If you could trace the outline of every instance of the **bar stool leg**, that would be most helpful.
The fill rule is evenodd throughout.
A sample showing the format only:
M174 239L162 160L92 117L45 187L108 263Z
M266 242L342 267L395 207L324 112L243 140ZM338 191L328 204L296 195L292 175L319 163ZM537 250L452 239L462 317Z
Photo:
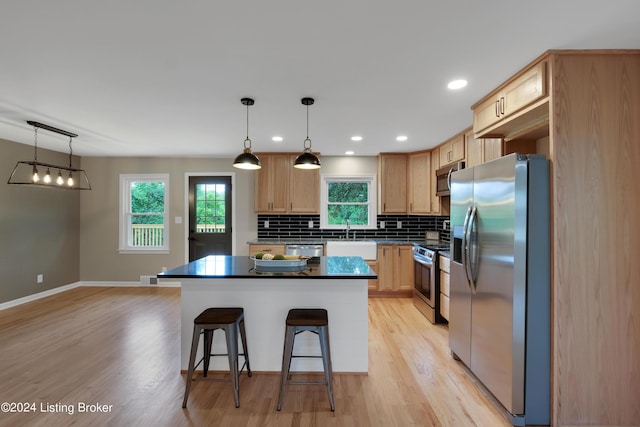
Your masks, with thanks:
M188 368L188 372L186 380L185 393L182 407L186 408L188 398L190 390L194 368L199 338L201 331L201 327L195 325L193 333L192 344L190 354L190 359Z
M327 390L331 411L335 411L335 407L334 403L332 381L332 370L330 348L328 327L320 327L318 337L319 335L325 377L325 381L327 385Z
M210 361L211 356L213 339L214 335L214 330L210 329L205 329L203 332L204 337L203 356L203 377L207 377Z
M236 324L232 324L225 328L227 343L227 349L230 373L234 394L235 403L237 408L240 406L239 397L238 352L238 330Z
M277 410L280 411L282 407L283 398L286 386L289 376L292 352L295 334L295 328L287 326L285 332L285 344L283 353L283 357L281 373L281 383L278 403Z
M247 369L247 374L250 378L252 375L249 359L249 354L247 344L246 333L245 329L244 318L239 322L240 334L242 343L243 351Z

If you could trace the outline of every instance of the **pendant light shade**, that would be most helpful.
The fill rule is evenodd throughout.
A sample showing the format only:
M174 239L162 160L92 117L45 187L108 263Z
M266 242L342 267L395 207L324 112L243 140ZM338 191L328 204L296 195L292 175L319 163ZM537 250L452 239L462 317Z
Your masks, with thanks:
M259 159L256 155L252 153L251 148L251 141L249 137L249 106L254 105L254 100L250 98L242 98L241 103L247 107L247 135L244 141L244 149L242 153L236 157L234 161L233 166L240 169L251 170L261 169L261 164Z
M312 153L311 148L311 141L308 135L309 123L309 119L308 106L314 104L314 98L302 98L301 103L307 107L307 135L304 141L304 150L301 154L297 156L294 163L294 167L300 169L317 169L321 167L320 161L317 156Z

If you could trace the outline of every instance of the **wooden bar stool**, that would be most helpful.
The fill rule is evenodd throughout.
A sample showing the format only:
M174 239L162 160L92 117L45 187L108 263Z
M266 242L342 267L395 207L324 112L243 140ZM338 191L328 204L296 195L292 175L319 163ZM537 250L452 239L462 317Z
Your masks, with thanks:
M306 384L326 385L331 411L335 411L333 395L332 376L332 368L330 351L327 310L323 309L291 309L288 313L286 320L286 324L285 339L281 375L281 384L277 409L279 412L282 407L282 403L286 387L291 384ZM318 382L297 382L291 381L291 359L296 357L317 358L322 358L324 369L324 381ZM308 331L318 335L320 343L321 356L297 355L292 355L296 334Z
M210 360L211 356L228 356L230 371L230 379L232 383L236 408L240 407L239 398L239 377L246 365L248 377L251 377L252 373L250 368L245 329L243 308L208 308L195 318L189 365L186 381L184 398L182 407L186 408L188 398L192 381L195 381L193 374L196 367L203 363L203 377L207 377ZM221 328L225 332L227 348L227 354L212 354L212 347L214 331ZM203 357L195 364L197 350L201 333L204 335L204 342ZM243 353L238 353L238 330L242 341ZM238 371L238 355L244 356L244 363ZM205 378L210 381L230 381L227 379L213 379Z

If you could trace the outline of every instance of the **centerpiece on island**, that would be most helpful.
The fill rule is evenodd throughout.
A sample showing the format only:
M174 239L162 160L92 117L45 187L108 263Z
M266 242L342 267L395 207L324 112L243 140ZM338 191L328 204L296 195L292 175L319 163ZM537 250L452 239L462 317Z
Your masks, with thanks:
M298 271L306 268L309 257L300 255L285 255L279 254L259 253L254 256L249 257L254 261L255 269L258 271Z

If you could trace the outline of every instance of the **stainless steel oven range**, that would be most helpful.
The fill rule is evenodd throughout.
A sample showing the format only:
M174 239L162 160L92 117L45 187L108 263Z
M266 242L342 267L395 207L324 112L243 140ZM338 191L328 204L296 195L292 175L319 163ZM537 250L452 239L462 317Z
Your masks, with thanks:
M413 252L414 258L414 304L419 311L432 323L443 323L447 321L440 314L440 295L438 249L449 248L443 245L414 244Z

